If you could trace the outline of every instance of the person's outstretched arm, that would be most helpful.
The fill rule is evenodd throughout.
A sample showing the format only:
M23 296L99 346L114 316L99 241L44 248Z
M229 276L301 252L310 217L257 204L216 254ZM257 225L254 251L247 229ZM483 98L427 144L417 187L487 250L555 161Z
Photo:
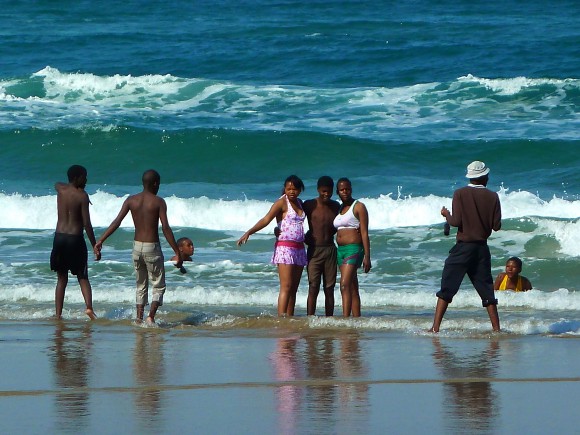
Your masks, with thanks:
M180 254L179 248L177 244L172 230L168 222L167 211L167 206L165 201L162 198L161 201L159 211L159 218L161 223L162 229L164 236L171 247L174 251L177 258L175 265L176 268L181 268L183 261Z
M124 201L124 202L119 213L107 229L101 236L94 246L95 255L100 255L101 249L102 251L102 246L106 239L118 229L123 220L130 210L129 203L129 198Z
M81 212L83 224L84 229L86 233L93 248L95 256L95 260L100 260L101 255L100 250L96 253L95 250L96 241L93 228L90 217L89 205L90 201L88 196L85 192L81 207Z
M242 236L237 242L237 245L245 244L249 238L249 236L260 230L264 228L277 216L282 215L285 202L283 198L276 201L271 207L268 213L261 219L252 227L247 231Z

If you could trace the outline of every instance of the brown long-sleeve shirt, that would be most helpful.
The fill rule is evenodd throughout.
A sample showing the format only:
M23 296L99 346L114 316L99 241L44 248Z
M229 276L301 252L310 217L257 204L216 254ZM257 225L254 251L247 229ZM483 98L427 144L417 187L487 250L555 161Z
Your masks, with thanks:
M454 192L452 204L452 214L446 219L450 225L458 228L456 239L463 242L485 242L491 234L492 230L497 231L501 229L501 206L497 193L493 192L482 186L474 187L470 185L459 189Z

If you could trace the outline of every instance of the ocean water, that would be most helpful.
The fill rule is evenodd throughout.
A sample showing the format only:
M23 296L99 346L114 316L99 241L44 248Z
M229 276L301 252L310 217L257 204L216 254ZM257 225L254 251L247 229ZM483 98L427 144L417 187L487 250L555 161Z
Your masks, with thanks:
M503 330L515 334L580 334L580 175L580 61L579 3L574 1L485 4L462 1L355 2L337 1L174 1L169 4L129 0L100 3L81 1L63 5L51 1L18 2L0 12L0 280L0 320L48 319L53 313L55 277L48 264L56 218L55 181L66 181L66 168L75 163L88 168L92 221L98 237L113 219L127 195L139 192L142 171L154 167L163 177L159 194L167 200L169 221L177 237L190 236L197 250L184 275L168 265L168 290L158 318L162 325L218 329L276 326L277 271L269 262L274 240L271 225L240 249L234 242L268 210L289 174L298 174L306 184L302 199L315 197L318 176L350 177L355 194L369 209L373 270L360 276L363 319L306 318L307 278L304 272L297 300L296 328L336 328L419 333L430 326L443 263L454 239L443 235L442 206L450 207L453 190L465 184L465 166L473 160L484 160L491 168L489 188L500 193L504 228L490 238L494 276L512 255L519 255L535 290L524 294L503 293L498 296ZM128 322L134 315L134 275L130 259L132 224L129 218L107 242L100 262L89 261L96 315L114 322ZM442 324L447 333L465 335L488 332L490 322L467 278ZM81 295L75 280L69 280L64 318L83 319ZM163 239L166 256L172 252Z

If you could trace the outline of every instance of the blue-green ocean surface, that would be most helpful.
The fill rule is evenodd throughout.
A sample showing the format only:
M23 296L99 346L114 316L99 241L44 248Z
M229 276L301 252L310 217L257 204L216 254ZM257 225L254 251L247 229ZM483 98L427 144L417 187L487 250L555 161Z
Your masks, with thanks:
M197 249L185 276L168 266L168 292L159 316L160 322L218 328L247 327L248 322L275 314L278 285L277 271L269 262L274 241L271 225L239 250L234 242L268 210L289 174L298 174L306 184L303 200L315 196L318 176L350 177L355 195L369 209L373 270L360 278L364 319L358 321L302 319L309 328L344 327L416 332L429 327L443 263L454 237L443 237L440 207L450 206L453 190L465 184L465 166L473 160L484 160L491 168L489 187L501 195L504 228L490 239L495 274L501 271L508 256L519 255L535 290L524 294L499 294L502 327L513 334L580 333L580 222L580 153L580 39L578 2L510 1L485 5L466 1L349 2L345 1L175 1L167 3L127 0L99 3L84 1L61 3L49 1L18 2L0 12L0 283L0 319L26 319L51 317L56 279L48 264L56 218L55 181L66 181L66 169L73 163L88 167L92 220L98 236L112 221L126 196L139 191L142 171L155 167L162 175L161 195L166 198L170 223L177 236L190 235ZM133 318L134 274L130 256L133 223L128 219L106 245L101 262L89 262L95 309L99 316L115 321ZM489 330L488 320L468 280L452 305L454 317L446 326L460 334ZM67 293L65 318L83 317L81 294L71 280ZM297 301L297 315L305 314L307 281L304 273Z

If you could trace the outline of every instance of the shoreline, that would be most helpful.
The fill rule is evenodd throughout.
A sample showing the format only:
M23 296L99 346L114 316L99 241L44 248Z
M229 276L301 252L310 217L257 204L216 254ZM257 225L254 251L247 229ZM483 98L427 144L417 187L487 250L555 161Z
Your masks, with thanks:
M36 433L61 426L63 417L70 432L111 433L123 428L139 428L147 433L192 430L199 432L283 433L336 432L358 428L364 433L383 433L385 424L398 431L427 431L438 434L468 430L473 433L505 432L526 427L536 434L558 427L562 433L572 433L580 422L580 417L570 411L580 380L575 362L580 354L580 341L547 336L519 336L502 334L472 337L434 336L381 332L322 330L284 330L252 329L217 332L194 328L190 329L139 328L132 325L104 322L4 322L0 362L5 370L0 385L4 431ZM549 412L559 416L558 422L547 418Z

